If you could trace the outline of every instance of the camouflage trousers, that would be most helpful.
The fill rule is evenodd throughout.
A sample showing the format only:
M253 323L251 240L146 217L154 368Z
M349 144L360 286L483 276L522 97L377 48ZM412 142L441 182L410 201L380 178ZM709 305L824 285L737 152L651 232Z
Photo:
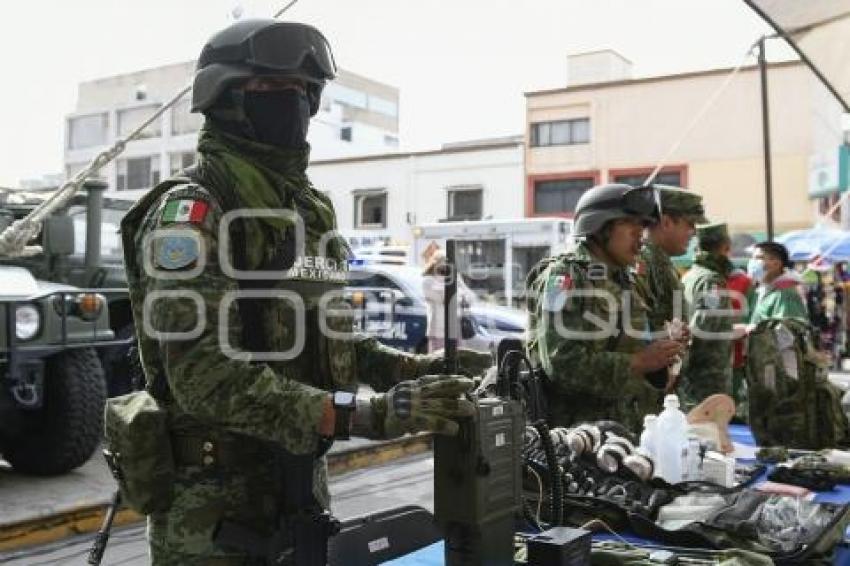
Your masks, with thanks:
M731 377L719 372L699 372L693 371L688 375L682 376L677 392L683 402L684 410L689 410L700 403L708 397L714 394L720 393L731 395L732 391L732 381Z
M148 517L148 539L152 566L258 566L266 564L265 560L243 553L227 551L215 545L213 535L220 520L226 518L261 535L270 535L278 520L277 511L279 507L278 490L269 460L244 461L244 473L226 473L218 468L184 467L178 468L174 491L174 499L171 507L167 512L153 514ZM323 464L314 468L314 496L327 507L328 499L326 468ZM285 559L278 564L286 565L291 563Z
M662 404L663 392L655 389L638 379L632 379L621 388L617 397L602 397L578 393L571 395L559 394L555 392L549 392L549 426L571 427L586 422L594 422L600 420L612 420L618 422L635 434L640 434L645 414L658 413Z

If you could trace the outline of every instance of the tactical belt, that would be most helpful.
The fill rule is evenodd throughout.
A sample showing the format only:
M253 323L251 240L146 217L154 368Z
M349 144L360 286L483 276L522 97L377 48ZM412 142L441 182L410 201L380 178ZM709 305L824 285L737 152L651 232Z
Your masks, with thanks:
M246 461L257 458L261 453L269 453L252 442L237 438L219 438L182 435L173 434L171 440L175 463L178 467L189 466L207 467L216 466L228 468L233 468L244 466Z

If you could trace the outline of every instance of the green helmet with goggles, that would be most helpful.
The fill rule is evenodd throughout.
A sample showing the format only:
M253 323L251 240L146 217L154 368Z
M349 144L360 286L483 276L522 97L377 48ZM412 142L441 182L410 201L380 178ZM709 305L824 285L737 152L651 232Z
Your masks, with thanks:
M227 89L254 77L275 76L296 78L305 81L312 116L318 111L322 90L327 81L335 77L337 69L330 46L324 36L314 27L302 23L284 22L273 19L250 19L237 22L213 35L204 46L199 58L193 85L192 112L206 112Z
M630 185L622 184L607 184L594 187L586 191L580 198L576 207L574 231L575 236L589 236L598 232L610 221L625 218L635 218L647 224L655 223L658 218L658 200L656 190L650 186L636 188Z

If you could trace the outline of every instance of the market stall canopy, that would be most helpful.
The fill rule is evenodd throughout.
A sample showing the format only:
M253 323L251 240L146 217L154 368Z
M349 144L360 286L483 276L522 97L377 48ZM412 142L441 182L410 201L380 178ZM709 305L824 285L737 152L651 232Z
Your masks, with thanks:
M840 102L846 112L850 112L850 0L743 0L773 27L796 51Z
M819 226L809 229L792 231L777 237L776 241L786 246L793 261L805 261L817 258L832 261L850 261L850 232L833 228Z

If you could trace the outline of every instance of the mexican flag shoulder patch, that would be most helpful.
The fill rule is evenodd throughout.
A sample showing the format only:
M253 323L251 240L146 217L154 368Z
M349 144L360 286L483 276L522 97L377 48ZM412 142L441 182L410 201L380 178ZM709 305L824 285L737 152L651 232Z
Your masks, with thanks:
M161 219L161 223L202 223L207 215L209 209L209 205L206 201L198 199L174 199L167 202L162 212Z

